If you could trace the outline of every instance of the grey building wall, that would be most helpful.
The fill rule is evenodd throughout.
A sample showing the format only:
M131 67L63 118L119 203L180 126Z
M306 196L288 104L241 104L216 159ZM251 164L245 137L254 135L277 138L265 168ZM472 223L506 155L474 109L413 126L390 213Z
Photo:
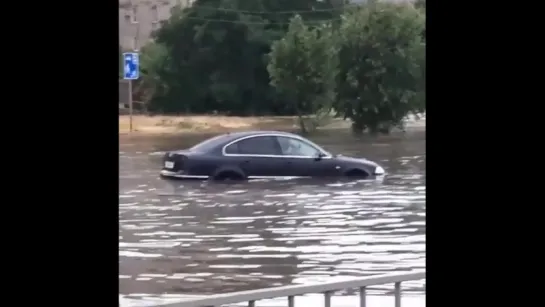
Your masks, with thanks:
M159 21L167 19L170 15L170 9L176 5L187 6L191 5L194 0L119 0L119 35L120 45L126 50L138 49L144 45L149 41L152 31L158 28L160 24Z

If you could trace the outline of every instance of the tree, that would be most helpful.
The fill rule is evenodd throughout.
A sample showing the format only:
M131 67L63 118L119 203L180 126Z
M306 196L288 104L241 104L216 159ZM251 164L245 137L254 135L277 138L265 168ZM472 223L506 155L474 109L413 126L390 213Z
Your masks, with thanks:
M416 7L425 11L426 7L426 0L416 0L415 3L415 7Z
M314 114L323 109L329 109L334 98L335 82L337 67L337 54L330 35L331 30L328 26L317 29L311 29L305 25L301 17L298 15L292 18L287 32L283 38L273 43L269 56L270 62L267 68L271 78L271 84L289 99L299 119L301 131L307 133L303 116L305 110L309 111Z
M422 66L425 62L425 46L421 34L425 26L425 17L421 11L408 4L384 3L376 2L345 13L339 32L339 72L335 110L341 115L352 120L354 132L361 132L366 129L373 133L382 132L387 133L395 126L402 127L404 118L411 112L416 112L425 108L423 100L424 79Z
M416 8L420 9L423 14L426 14L426 0L416 0L414 5L415 5ZM425 42L426 37L425 30L425 26L422 33L422 35Z
M151 102L150 108L164 112L179 112L206 113L215 111L236 115L279 114L290 115L294 113L286 99L269 84L266 55L270 52L272 42L282 37L286 30L289 19L294 15L288 11L305 11L303 18L310 21L327 20L339 15L339 10L325 10L313 11L313 9L330 9L334 7L328 1L312 0L196 0L191 7L183 9L179 8L174 9L171 16L156 33L155 40L166 48L167 54L168 70L162 70L159 74L164 90L156 92Z
M140 49L139 56L140 66L139 79L134 82L133 89L133 93L135 101L148 102L157 92L161 93L165 91L165 84L163 84L160 77L162 72L163 74L168 66L166 48L161 44L153 42L150 42Z

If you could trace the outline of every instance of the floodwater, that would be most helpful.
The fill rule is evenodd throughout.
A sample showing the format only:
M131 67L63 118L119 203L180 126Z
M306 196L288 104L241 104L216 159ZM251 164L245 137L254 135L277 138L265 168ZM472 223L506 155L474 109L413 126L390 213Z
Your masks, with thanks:
M357 139L339 132L313 137L314 141L334 153L364 157L380 163L388 172L383 181L363 180L265 180L233 184L205 182L167 181L158 177L164 151L189 147L206 136L152 139L120 138L119 259L119 280L120 304L124 306L145 305L195 296L293 284L304 284L396 272L425 269L426 200L425 195L425 131L417 131L385 137ZM405 306L424 306L425 280L402 283ZM370 287L370 306L393 306L392 285ZM333 300L334 304L355 306L354 291L337 292ZM303 305L323 306L321 298L311 295ZM286 301L257 302L257 306L286 306Z

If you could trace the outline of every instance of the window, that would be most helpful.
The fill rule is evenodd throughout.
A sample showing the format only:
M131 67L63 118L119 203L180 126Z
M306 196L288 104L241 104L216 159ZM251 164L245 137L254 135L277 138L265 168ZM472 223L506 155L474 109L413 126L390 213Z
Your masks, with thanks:
M159 18L158 9L156 5L152 5L154 6L151 6L152 23L154 23L154 24L159 22Z
M282 151L282 154L288 156L299 156L316 157L321 151L307 143L303 141L294 138L284 137L277 137L279 143Z
M258 137L253 137L241 140L230 145L225 150L227 154L259 155L279 155L278 148L275 138L270 136L260 136Z
M238 142L230 145L225 149L225 153L230 154L239 154Z
M136 7L132 7L131 22L132 23L138 23L138 7L134 6Z

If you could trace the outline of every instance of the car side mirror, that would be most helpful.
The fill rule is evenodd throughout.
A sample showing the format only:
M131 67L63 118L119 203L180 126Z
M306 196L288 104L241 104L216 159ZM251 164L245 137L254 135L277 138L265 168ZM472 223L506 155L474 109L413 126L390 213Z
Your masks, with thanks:
M318 153L315 157L315 161L319 161L322 160L322 159L325 155L322 153Z

